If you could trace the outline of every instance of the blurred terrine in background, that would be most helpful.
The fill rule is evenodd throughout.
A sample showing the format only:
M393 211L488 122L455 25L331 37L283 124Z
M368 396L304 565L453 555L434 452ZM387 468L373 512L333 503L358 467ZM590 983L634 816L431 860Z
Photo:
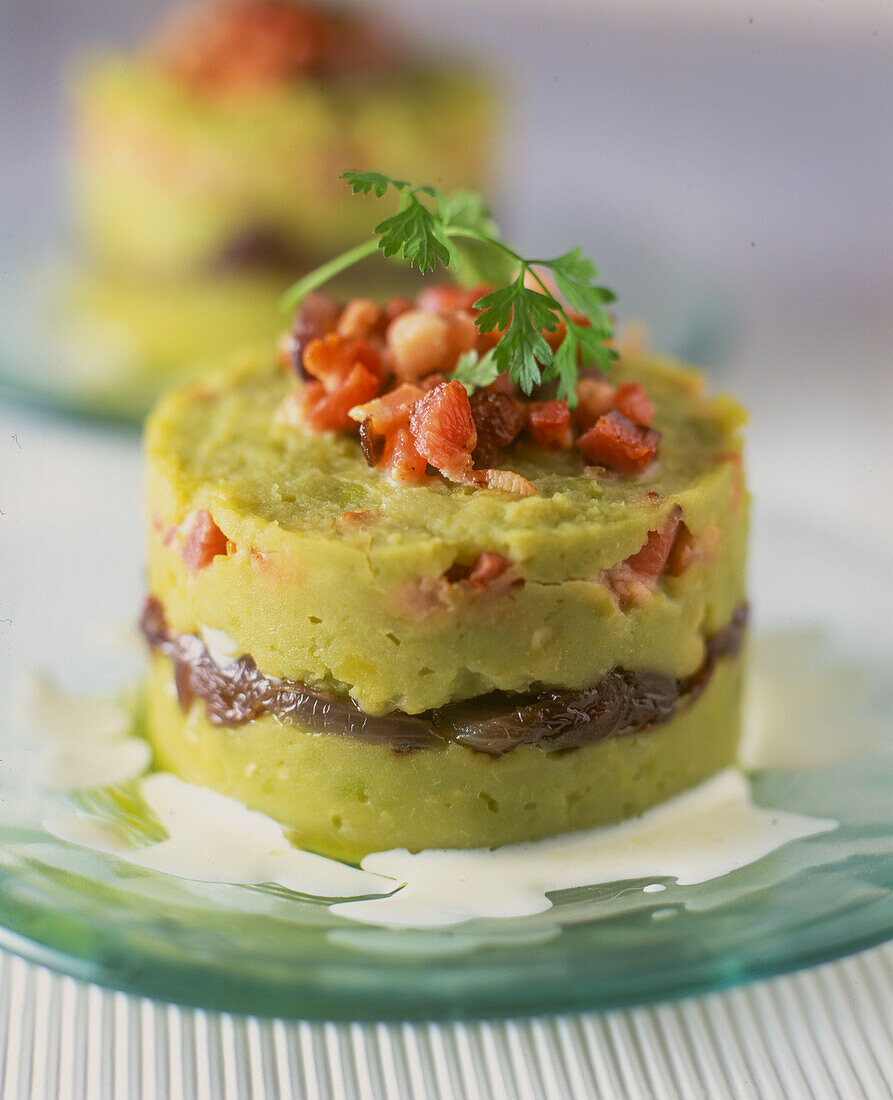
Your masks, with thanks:
M373 17L283 0L219 0L178 10L134 52L97 53L81 65L74 84L73 196L80 260L65 296L66 323L76 322L80 344L97 345L98 376L91 382L124 411L139 412L162 386L241 344L272 336L282 324L276 304L279 290L326 254L349 244L367 229L368 212L337 179L338 172L368 163L445 188L483 185L495 124L490 87L476 72L456 62L407 55L393 35ZM351 291L361 290L382 261L354 274Z

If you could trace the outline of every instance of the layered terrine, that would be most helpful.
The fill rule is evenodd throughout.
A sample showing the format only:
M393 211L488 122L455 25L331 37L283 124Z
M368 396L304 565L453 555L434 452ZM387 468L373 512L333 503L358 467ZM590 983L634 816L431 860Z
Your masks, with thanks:
M274 337L279 323L275 303L282 286L366 229L366 215L336 178L340 171L371 160L400 175L421 176L446 187L484 183L495 122L492 89L479 73L463 62L424 55L404 42L378 19L300 0L213 0L179 9L134 52L97 52L80 64L73 83L72 191L80 260L65 299L70 316L79 323L78 341L96 349L94 358L115 363L126 384L154 386L251 341Z
M640 812L733 762L738 741L745 603L747 497L742 475L741 409L729 396L710 396L703 375L655 354L623 352L608 374L582 366L573 410L546 385L527 396L503 374L478 388L450 375L463 352L492 345L473 325L479 291L428 287L416 302L308 298L278 354L261 349L166 397L147 424L149 591L142 624L152 652L146 724L159 766L226 793L284 822L301 846L354 861L376 849L500 845L611 822Z

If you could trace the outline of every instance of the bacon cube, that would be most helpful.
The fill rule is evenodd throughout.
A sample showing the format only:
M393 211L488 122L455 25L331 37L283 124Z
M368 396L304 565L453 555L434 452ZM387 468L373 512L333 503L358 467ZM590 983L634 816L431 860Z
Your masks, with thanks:
M577 440L577 446L589 463L627 474L637 474L646 469L656 454L660 435L657 431L637 425L621 413L612 410L599 418L591 428Z
M419 454L412 435L407 427L399 427L387 437L382 463L389 481L398 485L415 485L423 483L426 479L427 460Z
M573 440L570 425L570 412L566 401L554 401L534 402L528 405L527 410L528 427L535 443L544 448L556 450L568 450Z
M394 389L371 401L351 409L349 415L355 421L368 424L369 430L378 435L385 435L393 429L407 423L411 406L425 395L421 387L411 384L405 383L399 385Z
M592 426L597 419L611 410L614 405L616 391L614 386L602 379L592 378L581 378L577 384L576 393L578 402L573 414L574 426L580 431L585 431Z
M429 463L453 480L465 480L464 474L471 469L471 454L477 442L477 434L467 393L464 386L458 380L441 384L412 406L410 414L410 429L417 450Z
M350 416L351 410L356 406L372 400L378 393L380 386L380 379L360 363L356 363L341 385L332 391L321 393L314 391L314 399L309 400L304 406L302 419L305 426L315 431L334 430L346 430L353 427L354 423ZM309 383L308 388L314 384Z
M623 382L617 389L614 401L614 408L636 424L645 427L649 426L655 414L655 407L653 403L648 397L644 388L639 382Z
M191 514L186 520L186 535L181 548L181 554L190 572L194 574L209 565L215 556L226 554L228 540L207 509L200 509Z
M328 393L332 393L342 386L356 366L361 366L379 380L383 375L380 355L364 340L343 337L337 333L331 332L325 336L311 340L304 351L302 361L305 372L322 383Z

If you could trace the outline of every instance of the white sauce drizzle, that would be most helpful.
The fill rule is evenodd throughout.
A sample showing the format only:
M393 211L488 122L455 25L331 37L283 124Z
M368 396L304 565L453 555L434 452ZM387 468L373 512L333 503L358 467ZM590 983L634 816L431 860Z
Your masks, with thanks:
M504 918L534 915L550 908L549 891L625 880L667 878L685 886L716 878L755 861L793 840L834 829L836 822L753 805L746 778L732 768L631 821L532 843L507 846L496 850L426 850L415 854L400 849L370 854L361 862L362 871L290 846L279 823L225 796L187 783L167 773L154 773L139 781L140 793L170 838L138 849L128 846L110 824L79 816L57 817L44 824L59 839L113 855L135 865L192 880L245 885L275 883L298 893L324 898L366 898L333 904L333 911L350 920L387 927L420 928L450 925L476 918ZM649 882L643 889L648 893L664 890L664 883Z
M40 740L35 776L40 785L51 789L76 790L100 787L125 781L144 772L151 762L151 746L142 738L133 736L133 706L122 696L78 698L60 690L48 678L35 676L26 681L22 703L29 731L37 734Z
M168 833L167 839L135 848L116 827L112 811L107 818L72 813L45 821L46 828L61 840L115 856L131 864L190 880L239 885L277 884L298 894L335 901L331 911L358 924L419 929L452 925L475 919L531 916L551 908L548 892L644 878L643 894L662 893L669 879L684 887L716 879L764 857L789 842L831 830L838 822L755 805L745 776L731 768L636 818L614 825L498 849L408 851L399 849L367 855L359 869L291 847L280 824L228 797L162 772L140 777L149 763L149 745L132 735L132 716L122 700L74 700L41 681L31 696L31 725L43 733L42 779L75 791L132 780L151 812Z
M264 814L247 809L241 803L209 789L186 783L170 773L157 772L140 779L139 789L150 810L168 832L168 839L140 848L131 848L109 825L81 817L61 817L45 822L45 828L60 839L106 852L138 866L197 881L243 885L277 884L298 893L325 898L359 897L393 890L396 884L381 877L291 846L284 834L282 826Z
M543 912L551 906L546 892L625 880L665 878L686 886L717 878L757 860L793 840L831 830L838 822L754 805L746 778L735 769L727 769L691 790L646 812L640 817L617 824L537 842L507 846L497 850L425 850L414 855L403 849L371 854L362 861L362 868L406 883L404 888L390 897L335 905L334 911L349 919L390 926L419 927L452 924L477 917L518 917Z

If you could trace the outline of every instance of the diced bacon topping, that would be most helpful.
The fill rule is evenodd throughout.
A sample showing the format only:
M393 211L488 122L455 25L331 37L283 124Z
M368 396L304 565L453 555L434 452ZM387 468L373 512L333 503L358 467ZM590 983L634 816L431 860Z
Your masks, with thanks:
M315 431L334 430L345 430L353 424L349 413L354 407L370 400L376 396L380 387L380 379L361 363L357 363L340 386L330 392L314 390L314 383L309 383L304 389L312 392L311 399L304 405L302 418L305 426Z
M360 438L364 456L369 466L376 466L381 459L384 452L387 439L400 429L408 424L410 410L413 404L424 396L424 391L420 387L409 384L401 384L400 386L379 398L350 410L349 415L353 420L360 422Z
M463 311L454 311L447 313L432 313L418 308L401 313L387 329L387 347L392 370L401 380L412 381L434 372L451 370L459 355L476 346L477 330L472 315Z
M403 313L415 307L410 299L400 296L394 296L389 299L384 308L385 320L388 325L395 319Z
M187 519L185 526L186 533L181 549L181 554L189 569L193 574L206 567L217 555L226 555L228 540L207 509L200 509L192 513Z
M475 302L488 293L493 289L485 285L481 285L471 289L465 289L454 284L443 284L422 288L417 297L417 304L420 309L433 313L439 313L460 310L468 311L472 310Z
M393 429L407 423L411 406L424 396L425 391L420 386L404 383L380 397L350 410L350 418L358 422L368 424L370 430L378 435L384 436Z
M379 380L382 375L381 357L366 341L346 338L336 333L329 333L324 337L311 340L303 354L303 366L307 374L320 381L328 392L332 393L341 387L357 365L361 366Z
M413 436L408 428L400 427L387 437L382 462L388 480L397 485L417 485L426 481L427 460L418 452Z
M280 347L287 351L293 369L303 378L309 377L303 366L304 353L311 342L324 337L334 331L338 316L338 308L334 300L321 293L312 293L305 298L297 312L289 340L284 340Z
M570 412L566 401L551 401L547 402L533 402L527 406L527 421L530 434L537 445L547 449L560 450L568 450L572 443L572 434L570 424Z
M451 480L466 481L472 466L471 454L477 442L477 434L466 389L459 381L453 381L439 385L413 406L410 413L410 428L418 453Z
M507 372L502 372L496 378L492 384L488 386L486 392L491 393L497 393L512 397L516 396L517 388Z
M648 466L656 454L661 433L635 424L620 412L612 410L599 418L591 428L577 440L577 445L588 462L627 474L641 473Z
M506 492L518 496L528 496L539 495L536 487L527 479L512 471L496 469L473 470L473 483L481 487Z
M520 433L525 423L524 408L518 400L499 392L490 392L478 390L470 397L470 405L477 434L477 444L473 454L474 461L481 467L491 467L499 450L510 445Z
M192 86L206 90L239 92L292 79L306 74L332 71L349 63L353 68L383 64L387 55L362 23L337 21L321 13L318 6L282 0L209 0L175 11L150 49L151 56L175 77Z
M445 376L442 372L435 372L427 376L418 380L417 384L422 390L424 394L436 388L447 380Z
M644 602L665 570L681 523L681 509L675 507L659 529L649 531L645 542L641 549L616 565L602 572L600 579L609 589L622 607Z
M711 561L717 553L721 539L721 531L716 525L709 525L697 536L693 535L683 522L679 527L664 570L670 576L679 576L693 564Z
M581 378L577 384L576 391L578 402L573 414L574 426L581 431L585 431L601 416L613 409L616 391L615 387L602 379L588 378Z
M354 298L341 310L325 295L310 295L301 307L293 330L279 345L282 364L296 366L305 381L298 391L281 401L276 421L317 430L346 431L358 436L366 460L399 484L420 483L428 474L417 466L422 461L456 483L497 489L519 495L535 494L534 484L515 473L494 468L501 451L512 444L525 428L534 444L542 449L569 450L575 442L587 463L626 475L641 473L655 456L660 434L649 427L655 408L641 384L630 380L614 387L593 367L582 367L573 412L565 400L546 400L554 386L542 385L537 400L530 400L505 372L483 387L472 385L464 371L474 368L473 358L456 369L465 351L484 355L500 338L500 332L480 333L475 323L474 303L489 291L484 285L467 291L454 286L426 287L413 302L397 296L383 306L365 298ZM566 334L563 328L545 336L557 348ZM572 315L575 324L584 324L586 319ZM395 437L404 428L409 436Z
M384 310L376 303L369 299L354 298L345 307L337 321L336 330L337 334L346 339L366 340L380 330L385 319Z
M648 397L644 388L639 382L624 382L617 389L614 401L614 408L630 420L639 425L645 427L649 426L655 414L655 407L653 403Z

